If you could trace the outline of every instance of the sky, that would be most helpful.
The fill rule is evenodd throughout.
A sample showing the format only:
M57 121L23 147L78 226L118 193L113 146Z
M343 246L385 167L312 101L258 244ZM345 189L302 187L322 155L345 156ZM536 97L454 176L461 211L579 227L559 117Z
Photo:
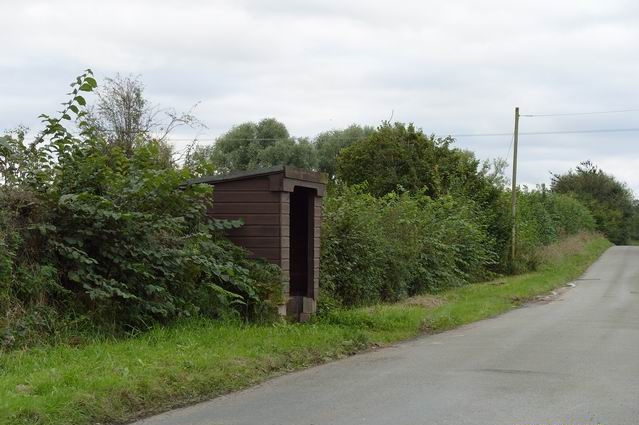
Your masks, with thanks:
M206 128L180 128L171 137L179 150L195 138L208 145L234 125L272 116L285 124L293 136L312 137L323 131L344 128L353 123L376 126L385 120L411 122L428 134L456 136L456 146L473 151L480 159L510 158L515 106L525 115L552 115L520 118L518 181L529 186L550 181L551 173L564 173L586 159L628 184L639 198L639 88L639 3L635 0L576 0L520 2L496 0L396 1L356 0L186 0L70 1L0 0L0 45L0 132L20 125L39 130L38 114L58 111L74 78L90 67L100 82L117 74L139 77L145 86L145 93L151 104L186 112L191 109ZM525 133L606 130L636 130L532 135ZM471 136L496 133L505 135Z

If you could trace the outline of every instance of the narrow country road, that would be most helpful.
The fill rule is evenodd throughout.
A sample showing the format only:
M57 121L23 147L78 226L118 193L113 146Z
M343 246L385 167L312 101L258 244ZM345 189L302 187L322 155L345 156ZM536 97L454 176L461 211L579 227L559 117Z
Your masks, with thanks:
M251 389L137 422L137 425L340 425L415 425L419 424L452 425L639 425L639 247L613 247L576 282L576 287L565 292L553 302L533 304L497 317L437 335L424 337L392 347L360 355L275 379Z

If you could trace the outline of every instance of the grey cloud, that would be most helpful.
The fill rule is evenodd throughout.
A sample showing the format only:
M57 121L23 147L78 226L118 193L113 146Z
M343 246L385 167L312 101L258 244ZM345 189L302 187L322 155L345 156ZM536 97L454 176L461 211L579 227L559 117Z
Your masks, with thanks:
M58 2L26 1L0 4L0 15L11 17L0 30L3 54L0 60L1 128L33 122L39 113L56 111L72 78L88 66L102 78L116 73L141 75L151 102L185 111L200 100L196 113L209 127L204 136L216 136L237 123L272 116L284 121L294 135L312 136L321 131L346 126L354 122L375 125L393 114L394 119L414 122L428 133L486 133L512 131L514 106L520 106L524 113L591 111L638 107L639 89L635 82L639 69L639 3L628 0L589 2L576 0L517 3L503 0L469 1L395 1L284 0L92 1L63 0ZM560 173L588 158L639 187L639 179L634 174L639 153L635 147L636 133L522 136L520 171L524 182L548 182L550 170ZM639 114L630 114L522 120L522 131L639 127ZM475 151L480 158L507 156L510 136L486 138L459 138L457 145ZM175 138L188 138L197 134L182 128Z

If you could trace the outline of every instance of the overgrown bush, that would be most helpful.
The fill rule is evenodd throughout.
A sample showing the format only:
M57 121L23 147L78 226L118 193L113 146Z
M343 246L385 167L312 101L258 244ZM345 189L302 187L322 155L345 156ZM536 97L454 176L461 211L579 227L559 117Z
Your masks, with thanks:
M595 231L595 221L588 208L572 197L564 194L550 192L542 187L536 190L523 190L518 192L517 227L517 241L515 261L511 265L513 272L523 272L536 269L540 262L540 248L551 244L559 240L562 236L575 234L581 231Z
M625 184L619 181L613 176L608 174L589 161L585 161L578 165L575 170L571 170L562 175L553 175L552 190L557 193L569 194L573 196L589 209L595 220L597 230L605 234L608 239L617 244L627 244L633 236L632 227L635 200L632 192Z
M396 300L421 293L434 292L486 279L499 269L521 272L535 269L541 260L541 248L555 242L564 235L594 230L594 221L587 208L571 197L542 190L519 192L516 258L515 263L510 265L509 245L497 241L486 222L487 212L470 199L449 195L433 200L422 192L397 194L392 192L382 197L374 197L364 187L339 184L332 187L325 201L324 208L321 266L321 303L323 307L363 305ZM504 211L490 213L495 217L508 217L509 194L503 191L497 203ZM511 227L509 220L504 227Z
M382 260L385 254L383 249L386 239L381 223L381 201L369 194L363 192L357 188L345 186L332 187L324 203L322 233L320 282L322 303L327 304L331 301L346 305L353 305L374 303L380 299L382 286L387 277Z
M270 313L280 289L279 272L272 267L247 260L244 252L224 239L219 231L237 226L238 222L213 220L207 217L212 189L206 185L182 186L192 175L189 170L167 165L155 140L142 140L128 153L98 136L84 119L82 92L90 92L95 86L95 81L88 72L73 85L72 99L58 118L43 116L46 127L39 139L28 145L20 135L3 137L0 190L0 335L7 345L20 338L20 327L35 329L39 319L60 316L88 317L92 321L119 328L145 326L195 314L217 317L232 315L250 318ZM77 116L80 133L74 136L63 124Z
M381 198L374 197L360 187L334 186L325 202L321 265L321 278L322 296L341 305L361 305L384 301L391 301L426 291L436 291L478 280L488 273L487 266L495 261L494 246L470 201L459 201L450 196L433 200L423 194L391 193Z

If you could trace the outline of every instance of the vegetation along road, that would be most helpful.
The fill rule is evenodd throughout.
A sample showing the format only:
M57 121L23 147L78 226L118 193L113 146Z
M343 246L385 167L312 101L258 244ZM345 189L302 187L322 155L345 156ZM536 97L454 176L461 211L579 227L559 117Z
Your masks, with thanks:
M559 294L550 302L542 301L497 317L433 336L422 337L407 343L357 356L272 380L258 387L140 421L136 425L291 424L300 425L349 424L453 424L458 425L571 424L636 425L639 412L639 263L639 247L619 247L610 248L576 283L575 287Z

